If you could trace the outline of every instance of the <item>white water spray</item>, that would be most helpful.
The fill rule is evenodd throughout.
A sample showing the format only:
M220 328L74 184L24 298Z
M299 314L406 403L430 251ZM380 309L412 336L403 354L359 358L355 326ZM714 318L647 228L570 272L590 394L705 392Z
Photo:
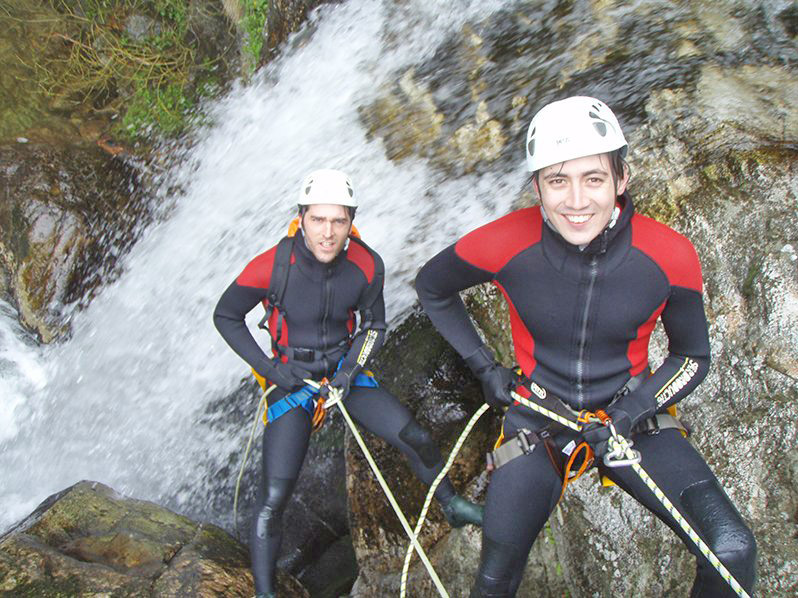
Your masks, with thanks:
M341 168L351 175L361 200L357 224L365 240L383 256L387 269L386 298L389 317L397 317L413 303L412 279L425 260L463 233L508 210L522 182L522 151L517 176L463 177L446 181L420 161L407 160L398 165L386 159L380 141L368 140L357 110L374 99L379 88L404 68L429 57L447 34L502 7L502 1L408 2L403 4L367 0L322 8L313 20L316 30L307 44L290 50L249 85L240 85L211 110L212 122L178 169L167 174L158 199L173 207L161 222L151 227L124 260L122 276L72 320L73 337L36 355L20 342L21 332L4 323L0 329L0 360L13 350L17 358L2 362L5 394L0 412L0 532L50 494L84 478L101 481L124 493L186 511L203 512L217 490L213 476L241 450L241 437L220 433L209 425L208 404L232 392L249 369L225 344L212 326L211 315L218 297L251 258L276 243L292 217L298 185L306 172L323 167ZM167 197L167 189L182 188L180 197ZM219 520L220 513L207 512L207 519ZM261 315L254 310L251 325Z

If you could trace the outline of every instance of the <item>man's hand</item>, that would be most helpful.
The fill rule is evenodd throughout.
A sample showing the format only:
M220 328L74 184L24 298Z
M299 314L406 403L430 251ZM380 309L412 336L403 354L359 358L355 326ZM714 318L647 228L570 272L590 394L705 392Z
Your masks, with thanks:
M304 386L304 379L311 377L311 372L296 365L289 364L274 360L269 360L264 362L263 372L259 372L262 376L278 386L281 390L290 391L299 386Z
M347 397L350 391L351 381L354 376L352 372L341 369L335 375L332 380L325 385L320 389L321 396L325 399L324 408L328 409Z
M653 416L656 410L652 401L634 393L630 393L623 396L607 407L606 412L611 419L617 434L626 438L630 437L631 429L640 422ZM601 458L608 452L609 439L612 435L609 426L597 423L587 425L582 435L585 441L593 448L596 458Z
M502 411L515 402L510 393L518 377L512 369L504 367L497 363L487 346L483 345L464 360L480 381L485 402L495 409Z

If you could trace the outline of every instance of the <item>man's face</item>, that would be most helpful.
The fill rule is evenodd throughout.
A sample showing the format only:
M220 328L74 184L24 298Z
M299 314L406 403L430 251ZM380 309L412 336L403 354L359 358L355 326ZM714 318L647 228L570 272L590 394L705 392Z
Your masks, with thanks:
M623 179L614 180L611 172L609 156L605 154L598 154L571 160L544 168L539 172L538 181L535 185L538 195L551 223L567 242L576 245L585 245L589 243L601 233L610 221L617 197L625 190L628 179L628 171L624 171Z
M307 247L320 262L329 263L341 252L345 244L351 228L351 220L349 212L346 207L340 205L326 204L314 204L307 207L301 222Z

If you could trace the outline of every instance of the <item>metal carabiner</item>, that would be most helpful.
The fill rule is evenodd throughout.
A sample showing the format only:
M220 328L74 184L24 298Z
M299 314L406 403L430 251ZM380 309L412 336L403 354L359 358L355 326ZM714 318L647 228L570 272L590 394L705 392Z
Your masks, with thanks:
M639 451L632 449L633 442L617 435L614 427L611 422L608 422L612 435L613 444L615 445L612 451L604 455L603 461L606 466L612 468L622 467L640 463L641 459L641 455ZM626 455L631 454L631 456Z
M615 453L608 453L604 455L603 461L606 466L612 468L622 467L640 463L641 459L641 454L637 450L628 449L632 452L632 457L622 458L623 454L621 452L616 459Z

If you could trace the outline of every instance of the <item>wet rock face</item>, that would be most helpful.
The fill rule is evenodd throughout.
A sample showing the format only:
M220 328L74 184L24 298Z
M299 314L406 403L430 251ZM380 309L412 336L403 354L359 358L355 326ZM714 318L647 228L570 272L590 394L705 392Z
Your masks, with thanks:
M0 539L0 596L92 596L105 595L161 598L191 596L209 597L224 596L250 597L254 592L246 549L221 529L211 525L199 524L151 503L123 497L106 486L92 482L82 482L49 498L30 516ZM307 592L286 573L278 578L280 595L295 598L308 597Z
M293 33L298 31L305 22L312 11L323 4L337 3L342 0L274 0L269 2L264 45L262 59L269 60L277 54L284 41Z
M92 147L62 147L16 144L0 147L0 290L5 298L18 305L22 321L48 343L66 331L66 304L90 301L91 292L114 275L117 257L135 238L134 230L146 212L146 207L137 193L130 193L136 176L125 164Z
M794 541L798 495L794 447L797 439L798 353L798 225L793 217L798 200L798 124L794 12L790 7L740 2L638 3L632 8L621 2L556 2L512 5L481 23L471 23L441 47L431 60L398 73L379 99L361 110L361 118L395 161L418 157L447 175L521 167L525 128L535 111L550 100L577 94L597 95L616 110L630 145L631 191L639 212L669 224L693 241L702 263L713 360L710 375L679 407L693 428L692 443L702 453L756 536L759 550L757 594L788 596L798 592L798 546ZM591 474L572 486L533 548L519 596L689 595L695 562L673 533L617 488L602 489ZM379 567L363 558L359 585L366 596L381 584L396 583L395 544L405 542L393 519L379 527L355 513L354 519L364 522L371 553L388 555ZM467 305L501 360L512 364L511 340L503 300L494 290L478 289L468 293ZM431 550L448 579L454 588L468 588L476 570L478 538L471 544L466 533L443 531ZM365 512L380 508L379 490L359 481L357 496L349 504ZM473 131L493 119L498 133L471 146L455 144L464 126ZM651 346L651 363L657 365L667 352L667 340L659 329ZM384 362L405 360L412 343L381 353ZM438 395L431 384L429 405L456 403L458 393ZM435 595L422 572L415 595ZM481 153L486 139L502 140L492 154ZM410 477L402 477L409 492L417 492ZM349 475L366 476L364 466ZM465 154L481 156L469 164ZM446 453L446 436L438 436Z
M462 361L432 328L426 316L415 312L391 334L386 344L370 365L381 385L395 394L415 415L420 424L429 430L445 457L468 420L480 405L479 387ZM353 438L347 433L347 484L353 541L361 573L351 595L360 597L393 595L399 592L399 577L408 541L404 531ZM473 529L451 530L434 500L420 540L448 589L453 584L467 588L476 566L479 536ZM484 450L497 438L499 422L494 415L484 415L474 428L453 465L450 476L458 493L479 501L484 500L486 476L484 472ZM414 477L402 456L383 441L364 433L364 438L403 511L413 525L422 507L427 488ZM410 577L413 596L437 594L426 572L415 557ZM455 564L451 562L454 550L466 555ZM467 595L466 590L451 595Z
M610 104L628 133L647 120L645 107L652 93L664 89L694 89L704 65L714 64L737 68L747 65L769 65L778 69L788 68L798 57L791 30L795 11L748 2L717 2L637 3L633 9L621 1L562 1L543 3L512 3L482 22L470 23L440 47L431 59L400 72L372 105L362 107L361 117L369 132L383 141L388 156L398 161L420 156L447 175L515 168L523 158L523 140L531 116L547 102L571 95L593 95Z

